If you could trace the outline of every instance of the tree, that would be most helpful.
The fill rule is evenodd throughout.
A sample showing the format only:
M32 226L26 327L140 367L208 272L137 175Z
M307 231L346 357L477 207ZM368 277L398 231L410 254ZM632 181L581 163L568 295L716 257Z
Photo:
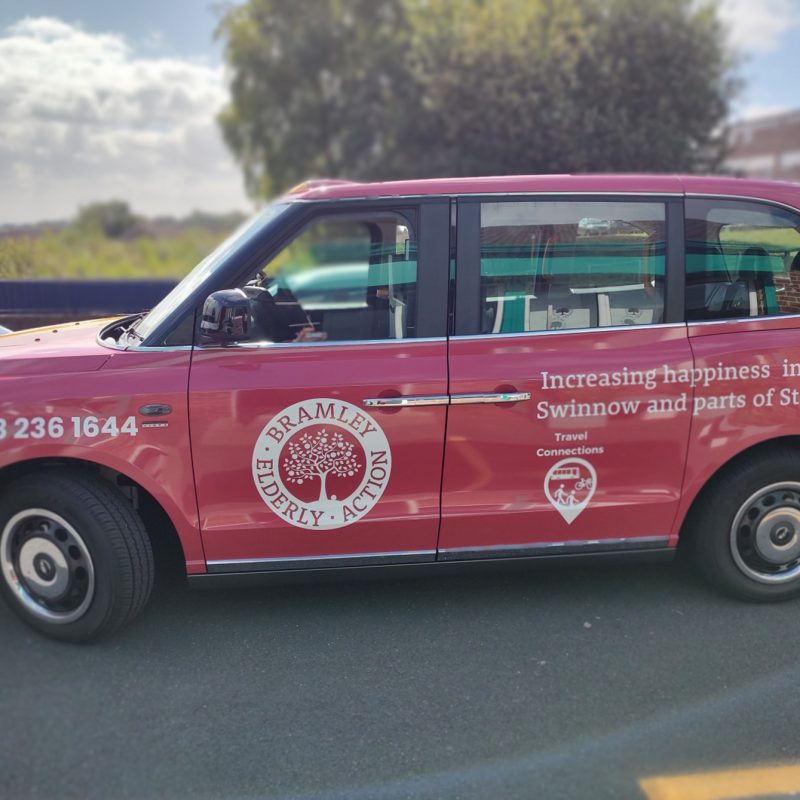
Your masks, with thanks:
M80 208L76 222L78 227L86 229L99 229L109 238L122 238L133 231L141 221L131 210L127 202L119 200L110 201L93 203Z
M232 71L231 102L218 117L227 143L243 167L247 187L253 195L264 196L285 189L309 176L352 175L359 177L387 177L392 174L402 119L411 104L408 91L413 88L407 65L407 27L403 0L314 0L313 6L296 0L251 0L229 10L222 19L217 33L225 39L225 54Z
M289 455L284 459L283 465L289 483L300 485L310 480L320 480L319 501L328 501L326 482L328 475L340 477L352 477L361 466L354 452L355 445L351 442L347 442L342 434L337 432L330 433L323 428L314 434L304 433L289 442L287 446Z
M689 0L316 0L313 15L294 0L250 0L226 13L219 26L232 76L231 101L220 117L225 138L244 169L248 187L257 196L276 192L313 174L375 180L396 177L590 171L701 171L717 169L725 152L725 120L736 83L716 5Z

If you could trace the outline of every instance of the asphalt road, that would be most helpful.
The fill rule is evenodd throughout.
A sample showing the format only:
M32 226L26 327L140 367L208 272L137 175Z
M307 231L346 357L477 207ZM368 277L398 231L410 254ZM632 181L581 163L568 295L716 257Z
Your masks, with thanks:
M302 798L306 800L409 798L644 798L639 779L668 774L800 762L800 602L771 606L747 605L715 595L682 564L552 571L240 590L191 590L174 581L162 583L142 618L123 634L100 646L54 644L31 632L0 605L0 798Z

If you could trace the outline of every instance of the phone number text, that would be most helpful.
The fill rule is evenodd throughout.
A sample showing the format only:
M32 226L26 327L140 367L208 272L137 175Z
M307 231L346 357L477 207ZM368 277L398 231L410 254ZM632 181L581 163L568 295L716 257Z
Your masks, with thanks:
M21 440L60 439L66 437L81 438L96 438L102 436L117 437L121 435L137 436L138 430L135 417L131 416L119 421L116 416L101 418L94 416L75 416L64 418L59 416L47 417L35 416L37 417L17 417L13 419L0 418L0 441L7 439Z

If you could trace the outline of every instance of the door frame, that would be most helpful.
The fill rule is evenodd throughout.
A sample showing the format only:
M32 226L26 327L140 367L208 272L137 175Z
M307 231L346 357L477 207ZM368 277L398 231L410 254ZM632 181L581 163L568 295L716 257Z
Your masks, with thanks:
M217 348L221 345L200 345L199 325L203 303L209 294L244 281L247 276L276 256L318 218L349 217L368 212L396 212L409 218L416 227L417 247L417 336L408 341L446 337L450 210L450 198L437 197L423 198L396 197L371 200L357 200L299 201L300 210L278 231L265 231L242 260L228 266L213 284L203 289L204 296L195 298L195 318L194 347L200 349ZM322 343L327 346L360 344L361 340ZM314 346L321 343L291 343L292 347ZM441 265L437 273L437 262Z

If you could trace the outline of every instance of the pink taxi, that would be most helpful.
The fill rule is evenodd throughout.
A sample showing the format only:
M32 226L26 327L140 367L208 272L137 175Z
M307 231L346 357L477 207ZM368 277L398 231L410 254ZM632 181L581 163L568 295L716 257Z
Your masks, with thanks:
M724 590L750 600L778 600L800 595L800 185L715 178L622 175L513 177L364 184L314 181L267 206L196 267L160 304L144 315L0 335L0 588L13 609L36 629L73 642L108 635L132 619L147 601L160 544L179 546L190 581L279 580L328 571L361 575L598 558L670 556L684 540L709 578Z

